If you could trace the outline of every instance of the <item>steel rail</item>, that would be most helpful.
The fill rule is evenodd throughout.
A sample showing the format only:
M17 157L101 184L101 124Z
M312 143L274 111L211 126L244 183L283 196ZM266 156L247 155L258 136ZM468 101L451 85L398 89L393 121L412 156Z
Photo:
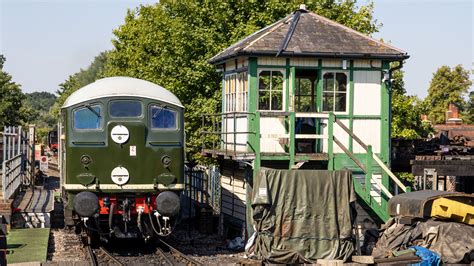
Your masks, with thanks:
M158 247L157 252L155 252L159 254L158 255L162 257L168 265L174 265L174 264L168 257L163 250Z
M202 264L191 258L178 250L172 246L161 239L159 239L159 241L170 249L170 251L174 252L175 253L179 256L184 259L190 263L194 265L202 265Z
M121 262L106 250L105 248L101 247L98 249L102 252L114 262L119 265L125 265L125 264Z
M90 261L93 266L97 266L99 265L96 257L90 245L87 245L87 250Z

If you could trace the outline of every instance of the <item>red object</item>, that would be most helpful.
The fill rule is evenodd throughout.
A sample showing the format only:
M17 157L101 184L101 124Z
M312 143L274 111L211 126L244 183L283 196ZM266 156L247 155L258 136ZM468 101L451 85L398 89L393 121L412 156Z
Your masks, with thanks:
M42 162L46 162L47 160L46 156L42 156L41 160Z
M109 214L110 210L110 205L114 203L114 214L121 214L124 212L121 210L119 210L119 205L124 198L119 198L119 202L117 202L117 197L114 195L109 195L111 196L107 196L109 199L110 204L109 207L105 207L103 199L105 198L105 196L103 196L99 197L99 205L100 207L99 214ZM134 198L135 202L135 206L131 206L131 214L137 214L137 210L139 207L143 207L145 215L149 212L149 209L146 202L146 197L136 197ZM152 210L156 209L156 205L155 203L157 195L152 195L150 204L151 210Z

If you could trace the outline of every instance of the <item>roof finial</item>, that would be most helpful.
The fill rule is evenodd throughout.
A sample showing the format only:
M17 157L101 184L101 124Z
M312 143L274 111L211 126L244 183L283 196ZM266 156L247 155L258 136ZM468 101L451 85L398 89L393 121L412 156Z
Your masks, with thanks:
M300 10L308 11L307 10L307 8L305 4L303 3L304 4L300 4L299 9Z

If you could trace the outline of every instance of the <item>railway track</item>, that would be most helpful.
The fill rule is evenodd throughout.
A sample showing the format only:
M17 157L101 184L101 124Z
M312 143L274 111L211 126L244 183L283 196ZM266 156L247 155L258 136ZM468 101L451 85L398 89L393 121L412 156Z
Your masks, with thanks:
M187 265L202 265L202 264L191 258L178 250L163 240L159 238L159 244L161 244L165 247L157 247L157 252L155 253L163 259L161 264L168 265L182 264Z
M126 265L120 261L102 247L97 248L99 249L94 249L89 245L88 244L87 248L89 259L91 263L93 266L104 265Z
M156 259L158 259L160 265L203 265L187 255L181 252L166 242L160 239L156 248L155 257L153 261L156 263ZM119 257L114 256L103 247L93 248L89 245L86 245L86 249L87 257L91 265L95 266L102 265L126 265L129 263L125 263L120 260L119 261ZM120 256L121 259L126 259L126 256Z

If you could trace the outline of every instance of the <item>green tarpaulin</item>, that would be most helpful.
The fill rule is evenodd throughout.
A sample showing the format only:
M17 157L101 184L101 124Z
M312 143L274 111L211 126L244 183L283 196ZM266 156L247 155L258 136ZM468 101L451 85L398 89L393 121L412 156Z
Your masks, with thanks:
M336 259L347 260L353 252L355 247L353 237L351 218L351 204L356 200L352 185L352 177L350 171L298 170L283 170L262 168L254 180L252 205L254 225L256 229L256 234L253 251L257 258L274 263L283 263L314 262L318 259Z

